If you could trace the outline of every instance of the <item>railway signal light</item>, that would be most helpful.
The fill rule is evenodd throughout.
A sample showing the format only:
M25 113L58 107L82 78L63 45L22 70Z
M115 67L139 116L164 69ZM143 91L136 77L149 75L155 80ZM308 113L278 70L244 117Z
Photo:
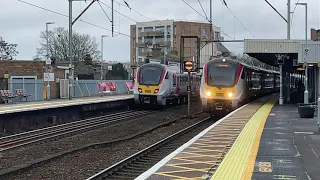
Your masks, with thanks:
M188 61L184 61L184 69L187 71L192 71L193 69L193 62L190 60L186 60Z

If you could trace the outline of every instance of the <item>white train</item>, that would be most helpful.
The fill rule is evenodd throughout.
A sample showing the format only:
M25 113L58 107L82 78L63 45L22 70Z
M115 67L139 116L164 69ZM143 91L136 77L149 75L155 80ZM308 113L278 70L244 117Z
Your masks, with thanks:
M229 57L217 58L210 61L204 65L203 71L203 75L201 79L200 94L203 110L213 115L222 115L235 109L244 101L254 96L275 92L279 91L280 83L280 77L278 71L269 70L247 65Z
M169 103L180 104L187 102L187 83L188 78L187 73L180 74L180 63L171 63L167 61L165 63L157 60L151 60L151 61L147 59L145 63L137 69L134 88L134 98L135 104L151 104L156 105L165 106ZM191 91L194 96L199 96L199 92L200 86L201 75L196 73L191 73Z

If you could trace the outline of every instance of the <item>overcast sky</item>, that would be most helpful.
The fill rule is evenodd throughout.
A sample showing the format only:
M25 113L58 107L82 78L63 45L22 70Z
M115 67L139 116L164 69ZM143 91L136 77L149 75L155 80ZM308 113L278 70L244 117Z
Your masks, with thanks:
M279 39L286 39L286 22L263 0L226 0L228 6L250 33L236 20L230 11L222 4L220 0L213 0L213 24L219 27L233 39L253 39L252 33L258 39L262 38ZM36 49L39 45L39 32L45 30L45 23L53 20L56 24L48 26L51 28L58 26L68 28L68 18L29 5L17 0L1 0L0 23L0 36L10 43L14 43L18 44L19 55L15 58L23 60L32 60L36 53ZM118 2L124 4L123 0L115 0L114 9L136 21L142 21L170 19L177 20L188 20L207 21L187 5L181 0L161 0L157 1L141 0L125 0L132 8L147 17L146 18L127 8L118 4ZM104 59L108 61L129 61L129 37L121 35L111 38L111 32L104 29L99 28L77 21L73 27L75 31L89 33L91 36L96 37L100 44L100 35L109 35L110 37L104 39ZM110 30L112 25L105 15L98 3L94 3L89 9L81 18L83 20ZM297 6L294 14L293 23L293 29L291 29L291 39L304 39L305 33L305 11L303 6ZM310 38L310 28L320 28L320 5L319 0L302 0L299 2L308 2L308 38ZM68 14L68 0L23 0L23 1L55 11L64 14ZM121 33L129 35L130 32L129 25L135 22L115 12L114 14L115 28L115 34L120 31ZM268 0L286 17L287 10L286 0ZM73 4L73 17L77 16L90 2L75 2ZM224 43L229 50L243 52L243 43ZM204 14L197 0L185 0L199 12ZM200 0L200 1L209 18L209 0ZM111 18L111 10L106 6L102 5L106 12ZM111 0L99 0L101 1L111 6ZM295 7L294 3L298 0L291 0L292 6L292 12ZM230 39L226 35L224 39Z

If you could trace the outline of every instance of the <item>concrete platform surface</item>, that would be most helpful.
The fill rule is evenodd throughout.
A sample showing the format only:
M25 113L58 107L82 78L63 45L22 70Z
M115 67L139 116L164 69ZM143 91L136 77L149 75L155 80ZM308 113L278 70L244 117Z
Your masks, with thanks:
M255 162L252 177L253 180L277 179L296 180L320 180L320 135L316 133L317 129L317 117L312 119L304 118L300 118L299 115L297 105L275 105L270 113L264 128L260 142L259 149Z

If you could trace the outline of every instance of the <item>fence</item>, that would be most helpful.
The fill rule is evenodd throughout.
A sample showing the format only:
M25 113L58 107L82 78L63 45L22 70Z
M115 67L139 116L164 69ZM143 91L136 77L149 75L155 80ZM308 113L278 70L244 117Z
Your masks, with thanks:
M8 81L8 89L13 93L17 92L16 91L16 89L25 89L28 95L29 94L32 95L28 97L28 101L38 101L43 100L43 91L44 84L43 80L35 79L13 79ZM20 101L18 97L17 97L12 101Z
M107 95L113 95L128 94L132 94L132 92L129 88L131 80L106 80L102 81L98 80L77 80L79 81L75 81L74 88L74 97L83 97L100 96L101 94L101 90L99 90L99 83L114 83L115 85L115 91L111 91L111 93L109 94L104 94Z
M110 83L110 82L115 84L115 91L111 91L111 93L105 93L102 95L111 95L132 94L133 86L132 81L128 80L107 80L103 81L97 80L78 80L74 82L73 97L77 98L86 97L100 96L101 92L98 87L99 83ZM8 89L13 93L15 93L17 89L25 89L27 93L32 95L28 97L28 101L39 101L44 100L44 82L42 79L22 78L14 79L9 79L8 84ZM68 80L60 80L60 87L58 86L60 92L61 98L68 98ZM12 100L17 102L21 100L18 97ZM6 89L5 87L1 89Z

